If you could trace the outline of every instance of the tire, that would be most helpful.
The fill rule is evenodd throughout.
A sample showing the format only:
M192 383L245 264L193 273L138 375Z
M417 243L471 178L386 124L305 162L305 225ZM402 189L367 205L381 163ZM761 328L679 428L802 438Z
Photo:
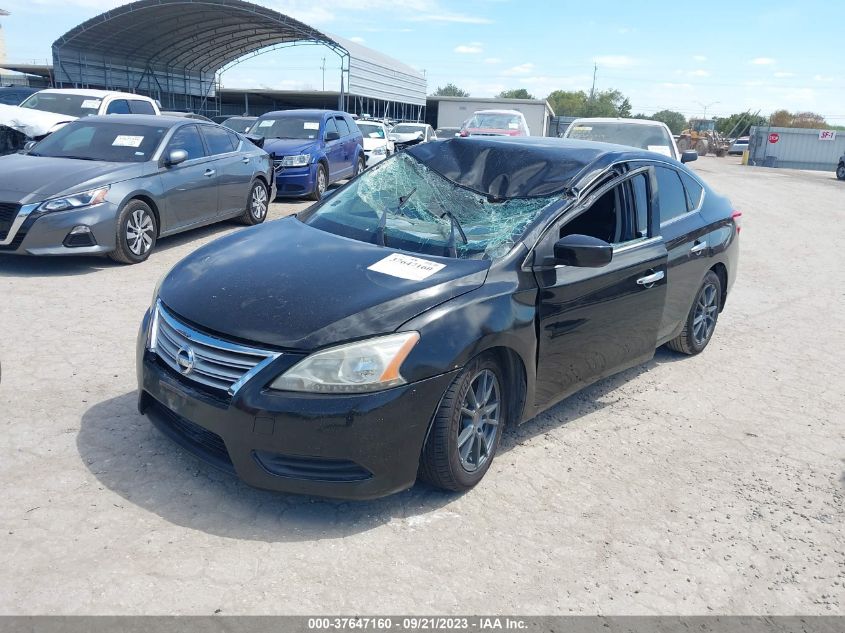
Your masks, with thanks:
M677 147L679 152L687 151L690 147L690 141L685 137L677 140Z
M319 163L315 180L315 187L313 192L308 197L312 200L319 201L328 186L328 175L325 166L321 163Z
M135 264L145 261L155 247L158 231L156 217L149 205L139 199L129 200L118 215L116 231L116 249L108 254L111 259L117 262L127 264Z
M269 208L269 196L267 187L262 181L258 180L253 184L248 197L247 207L243 214L237 218L242 223L250 226L260 224L266 219Z
M845 164L841 163L837 166L836 175L837 179L841 180L845 180Z
M361 174L366 168L366 162L364 156L359 156L356 161L356 165L354 175L353 173L353 178Z
M439 488L451 491L464 491L473 487L483 478L494 458L499 446L508 409L507 396L503 390L505 383L502 372L492 355L483 354L470 362L448 388L435 415L428 438L422 452L419 474L422 479Z
M707 141L703 140L699 140L695 145L695 149L699 156L706 156L708 152L709 147Z
M666 344L668 348L674 351L688 355L696 355L704 350L712 338L717 322L722 300L722 285L720 277L712 270L707 273L697 294L685 322L684 327L679 336Z

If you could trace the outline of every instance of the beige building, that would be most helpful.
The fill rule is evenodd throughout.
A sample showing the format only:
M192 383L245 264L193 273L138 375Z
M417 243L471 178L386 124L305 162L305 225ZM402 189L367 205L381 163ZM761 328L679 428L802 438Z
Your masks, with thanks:
M5 38L3 28L2 21L0 21L0 65L6 61L6 53ZM6 11L0 8L0 18L4 17L10 14Z

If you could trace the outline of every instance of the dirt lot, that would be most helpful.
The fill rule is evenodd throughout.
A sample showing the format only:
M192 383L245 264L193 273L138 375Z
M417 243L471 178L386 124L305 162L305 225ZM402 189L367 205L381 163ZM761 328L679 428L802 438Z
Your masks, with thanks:
M394 497L367 503L338 502L255 491L197 461L157 433L135 410L134 338L159 276L185 254L237 227L224 225L165 240L147 264L124 268L100 259L23 259L0 256L0 425L0 483L0 612L82 614L338 613L705 614L845 614L845 386L839 366L845 345L845 259L845 187L832 174L743 168L735 158L705 158L692 165L744 212L740 274L709 349L697 358L685 358L660 350L652 362L598 384L506 435L503 450L480 487L464 495L444 494L422 485ZM274 206L273 218L289 213L298 206L288 203Z

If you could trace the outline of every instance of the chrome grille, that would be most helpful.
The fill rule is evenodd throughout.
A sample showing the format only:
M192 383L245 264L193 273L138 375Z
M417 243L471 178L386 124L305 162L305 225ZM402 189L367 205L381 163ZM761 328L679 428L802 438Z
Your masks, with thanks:
M250 347L220 339L194 329L178 320L157 302L153 326L154 335L150 349L169 367L187 379L234 395L245 382L277 357L280 353Z

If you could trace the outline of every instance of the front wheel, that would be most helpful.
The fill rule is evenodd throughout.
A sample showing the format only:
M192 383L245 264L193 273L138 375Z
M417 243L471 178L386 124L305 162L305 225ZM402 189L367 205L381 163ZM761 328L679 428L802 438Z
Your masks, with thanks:
M667 343L667 347L677 352L689 355L694 355L703 351L710 341L715 329L721 307L722 293L722 285L720 277L711 270L706 274L698 293L687 317L684 327L679 336Z
M254 225L262 223L266 218L269 206L269 199L267 187L262 181L258 180L252 186L248 199L247 208L243 214L238 218L243 224L250 225Z
M117 220L116 249L108 254L111 259L120 263L134 264L146 261L155 246L158 231L156 218L149 205L140 200L131 200L122 209Z
M507 397L503 389L504 383L502 373L493 356L483 355L473 360L458 376L447 390L436 413L428 439L421 456L420 473L421 477L436 487L452 491L465 491L476 485L483 477L489 468L499 446L507 410Z
M840 180L845 180L845 164L841 164L837 167L836 174L837 178Z
M319 201L322 197L328 186L328 177L326 169L324 165L320 163L317 168L314 190L309 196L312 200Z

